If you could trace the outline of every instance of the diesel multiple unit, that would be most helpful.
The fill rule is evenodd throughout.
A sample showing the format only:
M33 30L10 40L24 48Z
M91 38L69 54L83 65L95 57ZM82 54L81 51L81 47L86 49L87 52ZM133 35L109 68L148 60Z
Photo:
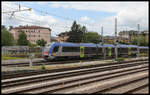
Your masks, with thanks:
M54 43L50 43L46 45L43 51L43 58L46 60L50 60L69 58L88 58L103 57L104 53L106 57L106 58L115 57L115 45L110 44L106 44L102 45L103 44L84 43L77 43L79 44L73 43L65 43L67 42L63 43L56 42ZM149 49L149 47L142 46L130 45L125 45L119 44L117 45L118 55L119 57L132 56L136 56L136 55L138 51L139 48L140 52L141 53L147 53Z

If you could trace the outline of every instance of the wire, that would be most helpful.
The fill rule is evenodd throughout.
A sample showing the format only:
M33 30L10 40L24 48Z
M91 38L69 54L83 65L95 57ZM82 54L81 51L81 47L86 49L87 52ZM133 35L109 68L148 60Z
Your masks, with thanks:
M39 12L43 14L56 16L57 17L67 20L72 21L76 21L83 24L90 25L88 26L94 25L94 24L91 24L79 21L80 20L76 20L72 18L62 16L52 13L43 11L33 8L32 9ZM99 26L100 25L96 25L96 23L95 26ZM25 6L21 4L20 4L20 5ZM18 4L14 3L17 5L18 5Z

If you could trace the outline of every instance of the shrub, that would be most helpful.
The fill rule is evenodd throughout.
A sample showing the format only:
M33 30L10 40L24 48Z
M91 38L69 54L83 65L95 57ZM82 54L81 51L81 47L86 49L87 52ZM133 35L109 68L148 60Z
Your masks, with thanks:
M124 58L121 57L116 60L117 61L119 62L124 61Z
M45 65L43 64L42 63L41 69L44 70L46 69Z
M147 57L149 55L146 53L142 53L138 55L141 57Z

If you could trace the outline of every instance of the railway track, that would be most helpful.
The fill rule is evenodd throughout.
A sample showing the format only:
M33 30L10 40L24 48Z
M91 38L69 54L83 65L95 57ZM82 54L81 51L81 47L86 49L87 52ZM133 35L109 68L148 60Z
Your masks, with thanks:
M116 62L111 63L111 62L106 63L102 64L98 64L87 66L74 67L70 67L66 69L66 68L57 69L51 70L39 70L33 71L35 70L29 71L24 71L14 72L12 73L13 72L7 73L9 72L4 73L6 72L2 73L2 79L6 79L11 78L19 77L32 75L41 74L55 72L65 71L79 69L87 68L96 67L110 65L115 64L119 64L132 62L141 61L146 61L149 59L139 59L137 60L132 60L128 61Z
M66 60L62 61L64 60L50 61L44 61L44 60L36 62L33 62L33 66L44 65L42 64L46 65L50 65L59 64L63 64L74 63L79 62L82 60L73 59L71 61L69 60L70 61ZM26 63L5 63L1 65L3 66L8 66L21 67L29 66L29 62L24 62ZM97 59L82 59L83 62L94 61L100 61L104 59L95 58ZM109 57L109 59L110 59L110 58Z
M116 87L125 84L135 81L148 78L148 63L147 59L146 61L142 61L118 64L112 64L100 66L86 68L78 69L67 71L58 72L42 74L29 76L15 78L7 79L2 80L2 93L47 93L77 93L75 92L84 93L89 93L88 90L81 89L79 88L93 87L87 85L95 83L99 82L103 83L103 85L99 85L104 89L97 90L99 91L91 90L90 94L91 93L96 93L100 91L100 90L104 90L110 88ZM114 80L113 81L111 84L110 80ZM129 80L125 79L128 78L129 78ZM92 89L94 88L89 88Z

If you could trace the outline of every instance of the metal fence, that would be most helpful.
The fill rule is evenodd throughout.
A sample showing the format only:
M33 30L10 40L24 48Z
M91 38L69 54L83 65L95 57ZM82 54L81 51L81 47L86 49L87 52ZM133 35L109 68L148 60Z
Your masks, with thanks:
M41 54L42 56L42 52L44 47L35 47L21 46L4 46L1 48L2 50L1 49L2 53L1 51L2 55L9 55L14 56L12 55L16 56L14 55L20 55L20 54L24 55L28 55L32 53L33 54Z

